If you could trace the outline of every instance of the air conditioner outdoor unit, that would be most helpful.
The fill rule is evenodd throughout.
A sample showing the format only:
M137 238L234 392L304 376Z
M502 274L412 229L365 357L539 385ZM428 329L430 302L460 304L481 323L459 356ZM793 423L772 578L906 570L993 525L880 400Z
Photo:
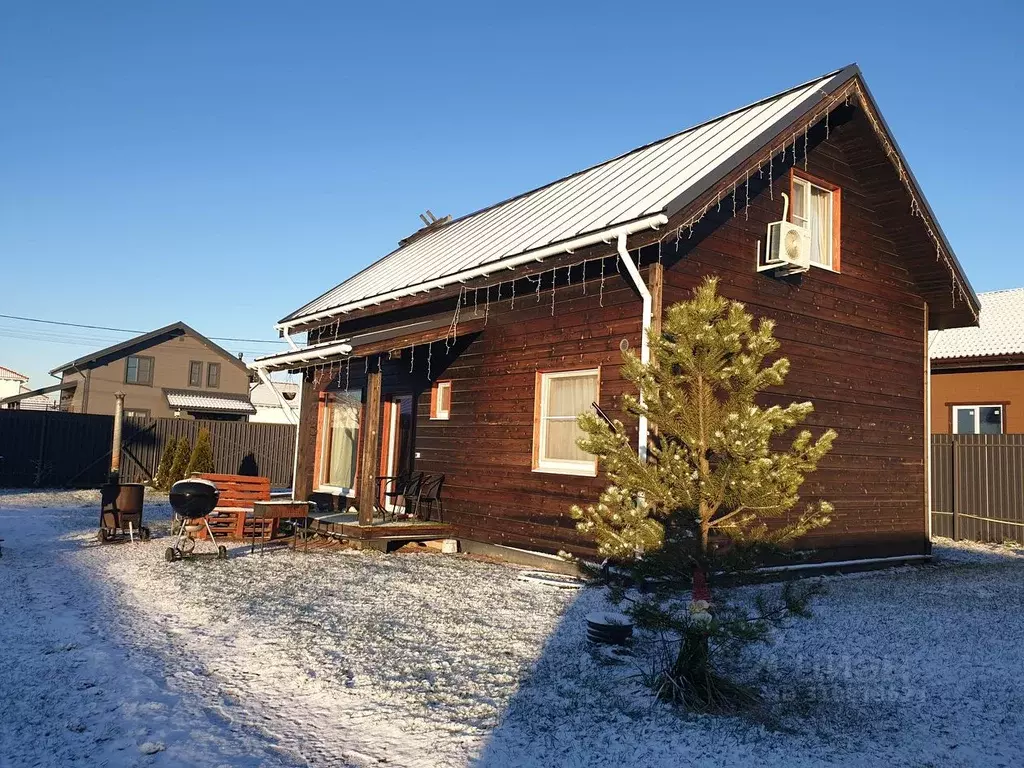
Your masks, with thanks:
M777 274L785 275L809 271L810 264L811 237L808 228L788 222L789 197L783 192L784 202L783 220L769 223L767 229L766 248L762 258L759 241L758 245L758 271L773 271Z

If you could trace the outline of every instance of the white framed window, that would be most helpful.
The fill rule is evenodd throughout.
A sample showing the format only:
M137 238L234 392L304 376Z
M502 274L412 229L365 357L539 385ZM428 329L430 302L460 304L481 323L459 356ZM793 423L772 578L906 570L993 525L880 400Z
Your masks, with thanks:
M809 229L811 237L811 248L810 261L812 265L835 271L839 268L840 191L837 187L815 182L793 170L791 178L791 207L790 222Z
M1004 406L1000 404L992 404L988 405L952 405L952 425L954 434L1002 434L1004 430Z
M430 418L433 420L446 420L450 419L452 381L438 381L433 384L431 392L431 397Z
M589 410L599 398L600 368L582 370L547 372L538 372L536 381L533 453L533 471L588 476L597 476L597 458L581 450L575 442L585 434L577 426L577 416L582 412Z
M323 410L319 487L326 490L339 491L351 495L355 491L361 416L362 412L362 394L359 390L326 393Z

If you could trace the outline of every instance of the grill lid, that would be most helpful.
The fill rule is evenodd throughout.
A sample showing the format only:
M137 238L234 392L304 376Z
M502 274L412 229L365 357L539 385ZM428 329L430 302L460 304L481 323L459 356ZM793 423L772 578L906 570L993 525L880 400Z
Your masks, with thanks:
M219 492L215 484L210 481L200 478L189 478L174 483L170 491L169 500L173 509L178 515L188 518L199 518L209 514L216 506L219 499Z

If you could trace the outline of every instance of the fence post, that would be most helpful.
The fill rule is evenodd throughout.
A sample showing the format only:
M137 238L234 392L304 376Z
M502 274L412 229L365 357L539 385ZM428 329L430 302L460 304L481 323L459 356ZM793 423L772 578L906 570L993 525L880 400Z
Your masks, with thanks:
M951 485L951 501L953 520L953 538L956 542L960 540L961 532L959 503L960 475L960 466L959 443L958 435L954 434L951 437L951 458L952 462Z
M44 411L42 421L36 467L36 471L34 479L34 487L40 487L44 473L45 450L48 427L50 416L49 412Z

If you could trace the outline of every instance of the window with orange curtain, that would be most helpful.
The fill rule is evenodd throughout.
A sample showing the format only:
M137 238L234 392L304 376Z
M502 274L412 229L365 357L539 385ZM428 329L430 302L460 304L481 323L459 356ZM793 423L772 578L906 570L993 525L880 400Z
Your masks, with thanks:
M430 418L434 420L446 420L450 418L452 381L436 381L432 388Z

